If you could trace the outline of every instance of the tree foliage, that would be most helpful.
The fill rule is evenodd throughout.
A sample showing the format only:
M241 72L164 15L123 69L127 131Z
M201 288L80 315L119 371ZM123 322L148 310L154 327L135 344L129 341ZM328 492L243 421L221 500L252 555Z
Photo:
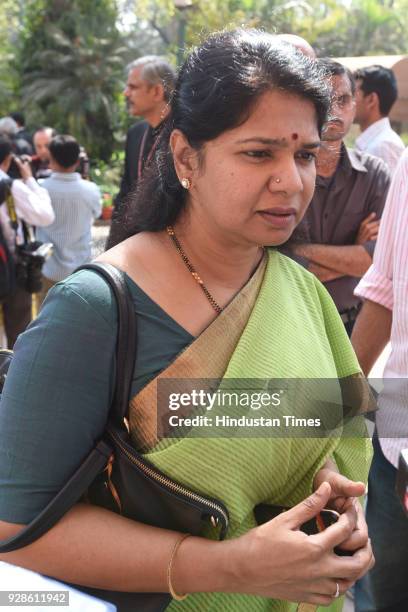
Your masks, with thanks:
M304 37L314 45L319 55L339 56L354 55L397 54L407 52L408 0L327 0L323 3L319 0L193 0L192 7L181 12L176 9L172 0L134 0L133 5L135 13L148 24L152 30L159 33L164 43L173 51L177 43L177 21L184 18L187 22L186 39L186 46L196 44L211 31L244 25L266 29L267 31L293 33Z
M18 4L13 0L2 0L0 15L0 39L2 42L0 50L0 116L3 116L18 109L16 103L16 98L19 83L18 76L14 62L15 56L15 46L18 38L20 9Z
M117 14L115 4L110 0L36 0L28 3L20 54L23 105L28 109L32 122L49 124L60 131L73 134L85 147L91 156L107 160L112 153L114 132L118 115L118 96L122 82L125 49L116 26Z
M408 0L275 0L192 0L192 7L181 11L175 8L174 0L1 0L0 23L1 46L0 51L0 116L23 107L32 126L41 123L53 125L60 131L73 133L94 157L108 160L115 142L118 126L127 127L122 93L124 68L129 61L141 55L160 53L175 57L183 37L185 49L198 43L211 31L243 25L262 28L268 31L294 33L304 37L314 46L320 56L399 54L408 52Z

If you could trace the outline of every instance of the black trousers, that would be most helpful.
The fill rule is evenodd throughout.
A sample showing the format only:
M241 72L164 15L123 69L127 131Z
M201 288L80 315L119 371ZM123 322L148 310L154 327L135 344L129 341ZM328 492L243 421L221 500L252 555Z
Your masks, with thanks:
M7 348L12 349L16 340L18 335L24 331L30 322L32 317L32 295L19 287L17 287L13 293L2 302L3 316L4 327L7 339Z
M356 321L356 319L352 321L343 322L346 330L349 337L351 337L352 332Z

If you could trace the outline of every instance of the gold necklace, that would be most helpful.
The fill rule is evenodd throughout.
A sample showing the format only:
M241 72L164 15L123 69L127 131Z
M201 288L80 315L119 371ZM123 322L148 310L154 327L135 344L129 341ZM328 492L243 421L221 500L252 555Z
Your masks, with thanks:
M202 280L190 261L183 249L176 235L172 226L167 226L166 230L174 245L192 276L199 285L200 286L209 302L218 315L222 312L223 308L219 306L213 297L204 284Z

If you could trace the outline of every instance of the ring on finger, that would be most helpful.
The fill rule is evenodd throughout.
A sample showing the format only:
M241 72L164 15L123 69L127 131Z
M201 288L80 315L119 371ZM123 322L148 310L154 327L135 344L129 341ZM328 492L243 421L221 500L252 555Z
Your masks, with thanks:
M332 599L334 599L338 598L340 594L340 590L339 583L336 582L336 591L332 597L334 598Z

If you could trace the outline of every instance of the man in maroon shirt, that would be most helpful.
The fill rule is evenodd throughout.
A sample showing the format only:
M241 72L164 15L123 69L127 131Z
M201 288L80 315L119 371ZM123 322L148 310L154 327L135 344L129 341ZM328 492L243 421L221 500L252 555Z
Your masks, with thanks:
M344 66L332 60L317 60L325 70L333 90L333 99L330 119L326 125L320 150L316 161L317 175L315 192L303 224L310 242L292 247L292 251L299 260L324 283L336 304L348 333L351 334L361 301L353 293L359 280L371 265L379 224L390 181L390 174L383 161L367 154L347 149L343 141L353 121L355 110L355 87L352 75Z

